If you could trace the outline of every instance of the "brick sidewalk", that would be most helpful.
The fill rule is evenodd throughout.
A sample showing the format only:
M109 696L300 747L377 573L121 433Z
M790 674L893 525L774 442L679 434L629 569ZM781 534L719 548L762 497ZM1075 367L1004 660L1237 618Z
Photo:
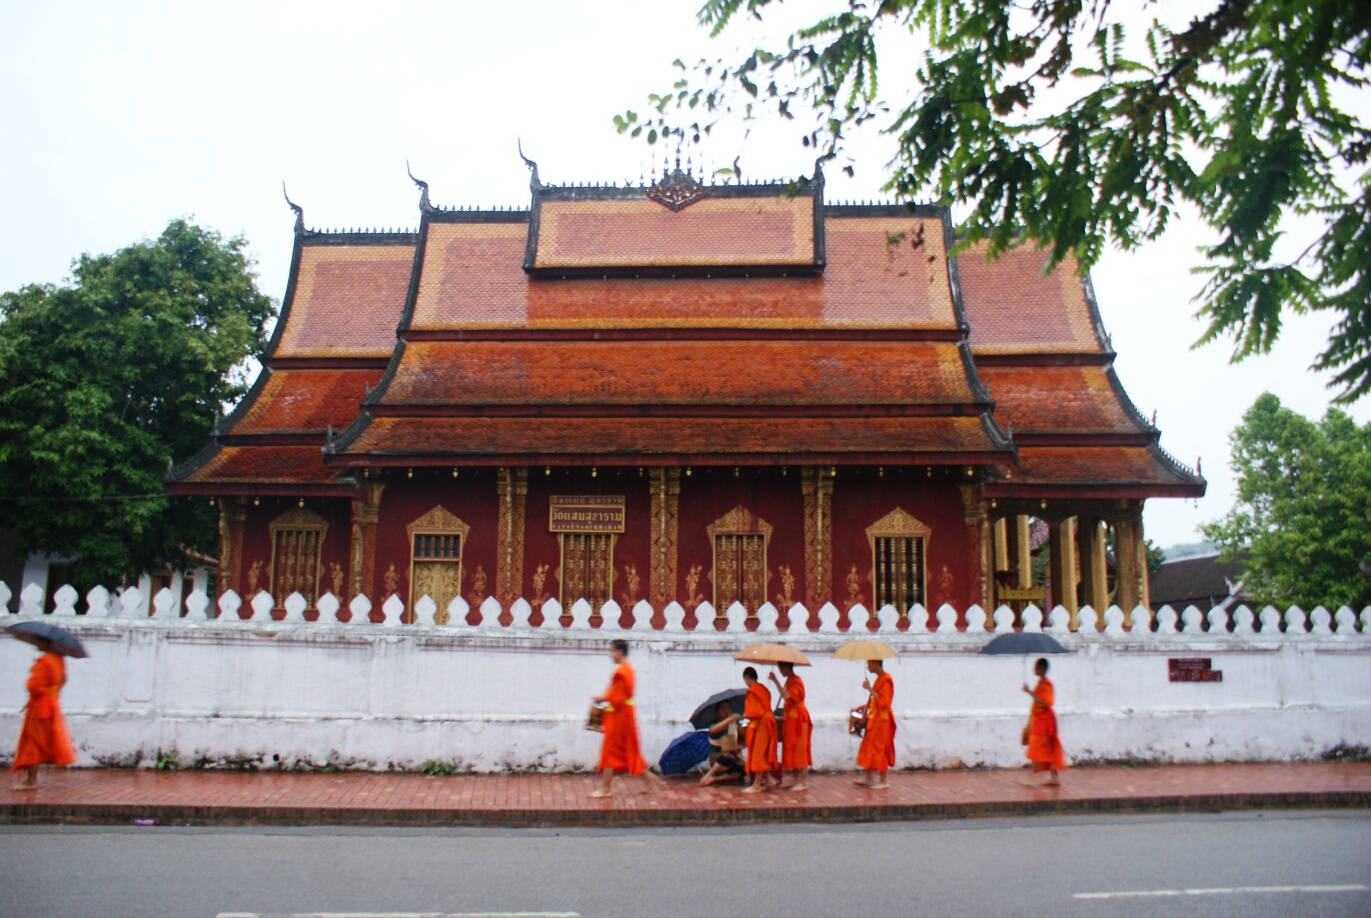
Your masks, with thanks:
M850 774L814 775L809 792L742 795L736 785L704 789L691 780L672 778L652 787L640 779L619 779L612 800L590 799L596 780L590 775L479 775L434 777L406 774L343 773L339 774L132 771L91 769L43 770L37 792L0 789L0 822L128 824L136 819L154 819L163 824L595 826L724 824L799 821L847 822L1112 811L1179 811L1288 807L1371 806L1371 763L1286 763L1151 767L1086 767L1065 772L1061 789L1025 787L1026 769L894 773L887 792L855 788Z

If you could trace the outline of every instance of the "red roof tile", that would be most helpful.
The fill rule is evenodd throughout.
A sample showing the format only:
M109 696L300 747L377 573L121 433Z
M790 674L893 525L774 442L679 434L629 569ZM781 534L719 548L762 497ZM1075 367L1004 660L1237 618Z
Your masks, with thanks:
M1162 459L1149 447L1020 447L1018 461L1002 481L1010 485L1047 484L1091 484L1168 486L1193 484L1193 479L1181 474Z
M731 265L805 265L814 263L814 201L810 196L705 198L677 212L642 197L626 200L542 200L534 264L536 268L571 268L637 266Z
M979 367L979 374L995 404L994 415L1001 425L1012 424L1016 433L1088 433L1137 434L1146 430L1123 405L1110 382L1105 368L1097 366L1033 367L992 367Z
M534 423L522 418L461 417L457 418L376 417L343 452L349 455L380 454L467 458L509 456L647 457L651 456L915 453L969 453L995 450L978 417L822 418L543 418Z
M413 266L414 248L407 245L303 245L300 254L300 261L283 329L273 357L388 357L395 346L395 331L403 310ZM518 272L517 263L510 268Z
M529 279L521 269L527 231L525 223L432 223L428 226L424 263L411 324L413 329L584 328L713 328L954 329L956 325L942 243L942 223L933 217L832 218L826 228L827 267L821 276L794 277Z
M986 262L984 243L957 257L962 299L970 328L970 341L975 354L1050 353L1101 353L1081 279L1069 265L1062 265L1046 276L1042 273L1049 255L1026 245L1004 253L997 260Z
M270 372L265 385L245 413L231 428L232 434L269 434L324 431L330 425L339 432L357 418L367 385L375 386L384 371L373 369L278 369Z
M179 482L179 484L226 483L326 483L335 478L337 471L324 466L320 446L231 446L221 448L202 465Z
M955 343L684 340L680 341L585 341L569 342L419 341L407 343L400 365L383 398L382 405L859 405L963 404L975 401Z

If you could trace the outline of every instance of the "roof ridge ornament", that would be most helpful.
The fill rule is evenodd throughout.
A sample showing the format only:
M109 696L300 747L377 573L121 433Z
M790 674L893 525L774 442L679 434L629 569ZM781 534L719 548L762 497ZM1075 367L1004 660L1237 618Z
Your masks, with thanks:
M653 183L646 192L646 197L676 212L710 195L710 190L687 171L682 170L680 160L680 150L678 145L674 168L669 174L664 170L662 179Z
M421 189L421 194L419 206L422 213L432 213L435 209L430 202L429 187L428 183L415 177L411 171L409 161L406 159L406 170L408 175L415 185Z
M530 190L535 191L540 189L542 185L539 175L537 163L526 156L522 151L521 138L516 138L516 145L520 157L531 173L530 184Z
M283 195L288 206L294 213L296 217L295 230L297 234L305 232L304 216L302 207L292 202L288 195L285 181L283 179L282 184Z

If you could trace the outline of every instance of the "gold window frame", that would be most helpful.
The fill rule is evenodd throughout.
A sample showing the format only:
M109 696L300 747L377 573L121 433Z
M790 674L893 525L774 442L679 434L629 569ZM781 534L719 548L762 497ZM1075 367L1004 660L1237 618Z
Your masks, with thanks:
M902 508L898 507L866 529L871 559L870 579L873 607L878 601L877 559L876 542L877 538L918 538L920 547L920 575L918 579L920 602L927 601L927 549L932 529ZM896 609L901 618L908 616L909 609ZM879 609L872 609L873 614Z
M769 544L773 530L772 526L742 505L738 506L706 527L706 531L711 547L711 569L709 575L712 587L713 601L717 617L726 617L726 609L720 607L716 574L718 567L717 536L763 536L762 561L762 604L767 601L770 577L769 562ZM755 610L749 610L749 618L755 617Z
M461 596L461 586L464 574L463 559L471 527L439 503L406 526L407 538L410 558L406 608L406 622L413 622L415 617L414 605L419 597L414 595L415 551L415 538L421 536L458 536L458 555L453 562L457 567L457 596ZM435 621L446 625L447 609L443 607L435 611ZM424 563L450 563L445 559L422 559Z
M592 597L566 597L567 581L565 539L569 536L576 538L595 537L604 537L609 539L607 554L608 581L604 602L597 606L592 603L592 619L600 616L603 605L613 599L614 584L617 579L614 560L619 535L612 532L558 532L559 555L556 575L558 582L558 600L566 614L570 614L570 606L580 598L585 598L589 603Z
M271 521L268 526L271 540L271 558L267 581L271 590L275 609L282 609L288 595L276 595L283 592L276 583L278 536L282 532L317 532L317 542L314 555L314 581L312 597L308 597L308 608L314 608L320 594L320 581L322 577L322 551L328 527L327 520L306 507L297 506Z

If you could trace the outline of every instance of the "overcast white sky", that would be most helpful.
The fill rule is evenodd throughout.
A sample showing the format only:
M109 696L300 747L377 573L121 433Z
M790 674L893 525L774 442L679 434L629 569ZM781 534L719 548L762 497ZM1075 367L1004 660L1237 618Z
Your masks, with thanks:
M63 279L76 253L109 251L158 232L177 215L249 239L265 291L279 298L285 289L293 218L279 197L282 178L312 226L417 226L417 193L403 171L407 158L441 204L526 204L528 175L514 151L518 136L549 182L636 179L648 155L644 146L615 135L610 118L674 79L670 61L726 53L746 32L712 45L693 19L700 0L484 3L390 2L87 2L0 0L0 234L0 289ZM1190 350L1202 330L1190 301L1201 283L1189 273L1201 235L1183 224L1143 252L1108 255L1092 275L1125 386L1144 414L1157 410L1163 446L1190 464L1202 455L1210 489L1204 500L1153 500L1145 513L1148 534L1161 546L1197 540L1196 524L1221 516L1232 500L1226 436L1257 396L1267 389L1301 412L1321 416L1330 399L1325 380L1308 369L1328 332L1325 317L1291 318L1273 354L1230 367L1226 344ZM811 156L778 127L758 126L744 142L740 132L711 141L706 155L722 166L742 152L744 168L753 176L790 177L811 171ZM830 175L829 199L876 197L892 145L875 135L856 146L858 176ZM886 57L887 81L898 81L904 61ZM1351 411L1364 424L1371 415L1366 399ZM1161 9L1183 14L1179 0L1167 0Z

